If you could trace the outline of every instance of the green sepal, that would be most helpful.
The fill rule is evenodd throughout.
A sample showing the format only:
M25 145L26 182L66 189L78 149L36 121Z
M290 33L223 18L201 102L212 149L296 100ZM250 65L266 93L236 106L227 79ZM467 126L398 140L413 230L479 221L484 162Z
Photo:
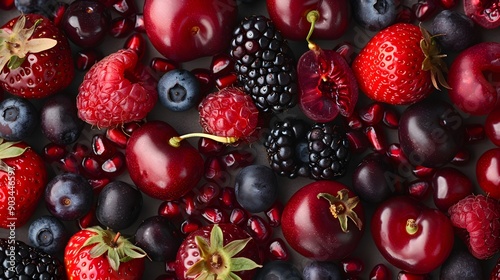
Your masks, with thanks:
M15 69L19 67L24 62L25 58L21 58L15 55L8 60L7 67L10 69Z
M258 264L252 260L248 258L240 257L236 257L238 258L232 258L231 261L231 271L243 271L250 270L261 267L262 266Z

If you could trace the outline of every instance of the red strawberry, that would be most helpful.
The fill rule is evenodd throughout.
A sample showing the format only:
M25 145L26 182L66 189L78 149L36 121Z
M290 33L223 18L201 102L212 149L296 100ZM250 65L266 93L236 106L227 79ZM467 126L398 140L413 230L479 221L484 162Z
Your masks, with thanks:
M207 225L193 232L186 237L178 250L175 265L175 272L179 280L192 279L252 279L256 271L262 261L260 253L256 243L247 232L234 224L227 223L223 224Z
M499 280L500 278L500 257L497 261L497 262L490 275L490 280Z
M452 224L460 230L459 234L467 245L472 255L479 259L488 259L500 250L500 217L500 203L494 199L483 195L469 195L450 207L448 210Z
M35 14L27 14L11 20L4 25L0 31L0 67L0 86L7 91L15 95L27 98L42 98L56 93L66 88L72 81L74 77L74 66L69 42L63 34L48 18Z
M200 123L206 133L227 137L234 137L238 139L248 140L256 130L259 122L259 112L250 96L246 94L238 88L230 87L208 95L203 99L198 108L200 116Z
M414 25L406 23L397 23L381 31L374 36L361 51L354 61L352 67L361 91L374 100L391 104L409 104L414 103L428 96L432 92L433 87L438 88L437 82L447 87L442 71L446 71L446 66L441 59L444 55L439 55L439 50L428 32Z
M142 249L134 245L118 233L103 229L99 227L94 227L81 230L71 237L66 246L64 254L64 262L67 275L70 280L88 279L101 280L135 280L141 279L145 266L145 262L144 258L146 254Z
M23 226L30 218L34 212L43 193L44 188L48 180L46 168L43 159L31 148L25 142L5 142L0 137L0 227L5 228L9 228L10 226L19 227Z
M85 76L79 88L77 99L78 114L81 119L92 125L102 128L115 127L129 122L142 120L153 108L158 98L157 87L157 80L149 70L149 69L139 63L139 58L136 52L130 49L122 49L104 58L92 66Z

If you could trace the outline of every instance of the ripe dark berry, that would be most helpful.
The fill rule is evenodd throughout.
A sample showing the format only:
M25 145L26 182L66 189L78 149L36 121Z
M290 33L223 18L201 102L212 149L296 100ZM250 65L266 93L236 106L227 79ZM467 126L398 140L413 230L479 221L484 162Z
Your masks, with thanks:
M66 229L63 223L55 217L47 215L44 215L34 220L30 225L28 231L28 236L32 245L37 248L49 254L54 254L64 250L67 241L69 237L68 231Z
M137 229L135 236L136 245L144 249L152 261L160 261L162 262L174 260L178 249L182 241L175 227L169 219L161 216L154 216L148 218L141 223Z
M250 165L240 170L235 179L235 190L236 198L240 205L246 210L252 213L264 211L271 207L277 199L278 191L278 182L275 173L269 167L262 165Z
M301 273L297 269L291 262L287 261L275 260L277 261L271 261L266 263L259 271L253 280L264 280L268 279L281 280L301 280L302 278Z
M440 45L446 50L456 52L461 51L475 43L476 39L476 33L474 23L471 19L464 14L460 12L452 10L444 10L437 14L432 23L432 31Z
M326 279L335 280L339 280L344 279L342 275L341 270L336 264L332 262L322 261L311 261L304 267L303 272L303 280L322 280Z
M480 261L471 254L465 249L457 249L452 252L448 258L443 264L440 271L439 279L444 280L460 279L462 280L485 279L483 270Z
M3 100L0 104L0 137L9 141L19 141L28 138L34 131L38 123L38 113L34 105L29 101L27 99L15 97L11 97Z
M373 31L378 31L383 29L396 22L399 6L396 1L390 0L376 1L378 0L371 0L367 1L363 0L358 0L350 2L352 5L353 17L357 23L361 25L364 28Z
M55 95L46 100L41 110L40 118L42 134L52 142L62 145L68 145L77 141L84 127L84 122L78 118L76 104L73 99L65 95Z

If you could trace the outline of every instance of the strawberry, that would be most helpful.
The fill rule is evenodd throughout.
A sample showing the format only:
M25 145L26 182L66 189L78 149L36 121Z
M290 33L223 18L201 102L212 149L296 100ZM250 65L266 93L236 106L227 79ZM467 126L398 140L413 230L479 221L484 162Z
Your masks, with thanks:
M67 275L70 280L87 279L102 280L130 280L141 279L145 266L145 262L144 258L146 254L142 249L134 245L118 233L115 233L110 230L104 230L99 227L93 227L80 230L71 237L66 246L64 253L64 262Z
M109 55L93 65L86 74L79 88L77 99L78 116L83 120L90 124L99 128L115 127L130 122L142 120L153 108L158 98L157 87L157 80L149 70L139 63L139 58L136 52L130 49L123 49Z
M437 45L427 31L412 24L404 23L396 23L377 33L360 52L353 62L352 68L361 90L369 97L374 100L397 105L414 103L427 97L433 91L433 86L438 89L438 82L445 87L448 87L442 72L447 71L445 63L441 59L445 55L440 55Z
M493 256L496 252L500 251L500 218L500 203L495 199L481 195L469 195L459 201L448 209L448 213L453 226L459 229L459 235L467 245L472 255L479 259L487 259Z
M229 87L210 94L205 97L199 105L198 109L200 117L200 123L206 133L227 137L234 137L238 139L248 140L257 129L259 120L259 112L251 97L238 88Z
M42 158L33 149L23 142L7 142L0 138L0 227L4 228L15 227L21 227L28 221L34 212L43 193L44 188L48 180L47 175L46 167Z
M70 85L74 77L73 60L69 43L64 34L48 19L38 14L26 14L13 19L6 23L0 30L0 86L5 90L15 95L27 98L42 98L55 94Z
M247 232L234 224L226 223L220 224L208 225L194 231L187 236L178 250L175 262L175 272L179 280L192 279L212 279L217 280L228 279L232 280L241 279L252 279L262 260L259 250L255 241Z

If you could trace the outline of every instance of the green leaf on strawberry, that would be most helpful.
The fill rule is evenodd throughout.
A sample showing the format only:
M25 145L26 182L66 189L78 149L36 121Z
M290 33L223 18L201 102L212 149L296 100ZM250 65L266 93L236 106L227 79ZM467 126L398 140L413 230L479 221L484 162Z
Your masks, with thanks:
M4 159L17 157L23 154L26 149L28 149L28 147L20 148L22 147L13 146L19 142L4 142L4 139L0 138L0 170L7 172L12 168L6 164L3 160Z

